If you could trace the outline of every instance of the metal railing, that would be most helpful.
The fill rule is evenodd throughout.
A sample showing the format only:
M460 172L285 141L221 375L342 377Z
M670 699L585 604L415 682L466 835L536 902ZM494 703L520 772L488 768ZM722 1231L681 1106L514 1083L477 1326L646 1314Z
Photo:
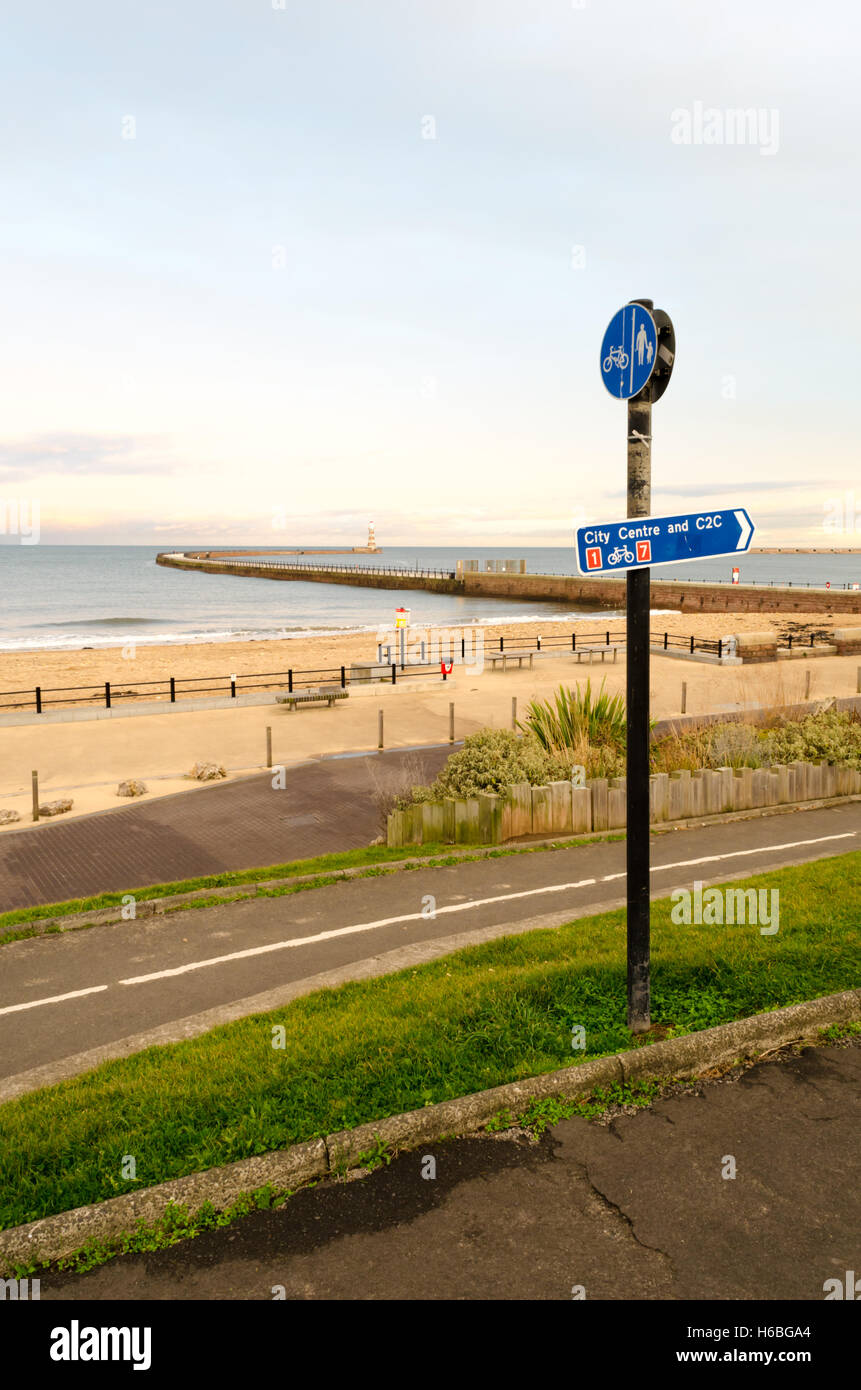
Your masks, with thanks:
M195 557L183 554L182 558L198 563L247 568L266 568L301 573L334 573L352 575L373 575L416 578L436 578L453 579L457 577L455 571L438 568L411 568L404 566L385 566L349 564L322 564L286 562L264 557L241 558Z
M394 642L380 645L387 655L395 655L395 662L353 661L352 666L366 671L375 666L374 676L358 676L345 664L337 667L300 669L290 667L276 672L205 676L169 677L149 681L97 682L81 686L46 687L0 692L0 710L31 710L40 714L50 706L99 705L109 710L123 701L142 700L174 702L193 696L237 698L241 695L269 689L289 692L322 684L334 684L346 689L351 684L367 684L369 679L396 684L398 679L447 676L447 665L475 664L475 637L481 637L483 655L580 652L626 643L626 630L603 629L590 634L519 635L485 640L481 627L469 639L462 637L446 654L443 662L399 660ZM650 636L652 646L726 655L725 640L652 632Z
M683 582L707 586L714 585L722 585L732 587L760 587L810 589L824 592L843 591L861 591L861 581L846 581L841 583L808 581L804 582L780 580L750 579L740 580L736 586L731 579L710 579L676 576L671 577L653 576L651 580L652 585L663 583L679 583Z

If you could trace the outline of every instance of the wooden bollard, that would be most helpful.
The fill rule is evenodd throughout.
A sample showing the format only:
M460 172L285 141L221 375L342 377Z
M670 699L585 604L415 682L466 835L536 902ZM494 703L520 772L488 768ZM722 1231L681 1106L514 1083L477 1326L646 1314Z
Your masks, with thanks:
M681 693L681 714L686 714L687 682L686 682L682 682Z
M32 814L34 822L39 820L39 802L38 779L38 773L35 769L31 774L32 782Z
M516 730L517 726L517 697L513 695L511 703L511 724L512 730ZM861 668L859 668L859 677L861 677Z
M381 707L378 712L378 751L383 751L384 745L384 715L383 710Z
M452 701L449 705L449 742L453 744L455 737L455 725L454 704Z
M810 696L811 682L811 671L809 667L806 672L805 689L805 700L809 700Z
M271 726L266 726L266 768L272 768L272 731Z

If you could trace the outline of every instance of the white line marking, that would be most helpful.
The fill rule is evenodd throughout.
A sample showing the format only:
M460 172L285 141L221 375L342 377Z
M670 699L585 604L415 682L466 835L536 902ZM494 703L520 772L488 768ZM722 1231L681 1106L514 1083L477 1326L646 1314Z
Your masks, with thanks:
M843 833L774 845L746 849L723 854L703 857L666 865L654 866L655 869L673 869L696 865L709 862L715 862L726 859L789 849L849 838L854 838L857 832L843 832Z
M237 960L366 932L389 925L421 920L425 914L417 912L331 930L305 937L286 940L192 963L142 976L122 979L117 983L126 985L146 983ZM855 837L857 832L846 832L832 835L706 856L664 865L653 865L651 872L663 872L772 851L780 851ZM469 900L437 908L436 916L459 912L548 893L557 893L595 885L599 880L589 878L574 882L544 886L483 899ZM64 1001L107 990L109 985L100 985L68 993L0 1008L0 1015ZM600 883L626 878L625 872L602 876Z
M280 950L293 948L369 931L389 925L421 920L424 914L417 912L322 932L312 936L287 940L241 951L142 976L123 979L119 983L125 985L144 983L175 976L211 966ZM576 882L543 886L538 888L443 906L436 909L437 916L530 897L546 893L562 892L596 884L596 879L586 879ZM750 854L788 849L828 841L854 837L855 831L795 842L702 857L672 864L653 866L653 872L676 869L729 859ZM606 882L625 877L624 873L605 876L601 881Z
M654 873L683 868L771 851L776 851L847 838L854 838L857 832L845 832L839 834L777 845L773 845L736 851L723 854L713 855L662 865L651 865L650 872ZM623 872L605 876L600 881L607 882L627 877Z
M179 975L210 966L280 950L292 948L365 932L389 925L421 920L426 916L421 912L417 912L322 932L309 937L290 939L213 958L143 976L123 979L118 982L124 985L143 983ZM435 916L464 911L505 901L530 897L540 893L561 892L595 884L596 880L591 878L571 883L559 884L477 900L443 906L436 909Z
M107 990L110 986L100 985L64 994L12 1005L0 1008L0 1015L24 1010L43 1005L56 1003L90 994Z

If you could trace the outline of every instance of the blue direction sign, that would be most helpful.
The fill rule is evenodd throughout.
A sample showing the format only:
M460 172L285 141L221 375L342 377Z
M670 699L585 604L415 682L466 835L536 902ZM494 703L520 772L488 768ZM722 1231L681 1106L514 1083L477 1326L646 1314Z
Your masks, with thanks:
M658 331L651 313L639 304L631 303L618 311L609 324L602 342L600 360L602 381L611 395L619 399L628 399L638 394L649 381L657 361Z
M633 518L623 521L579 527L576 532L576 552L579 572L584 575L610 574L622 571L747 552L754 533L753 523L744 507L671 516Z

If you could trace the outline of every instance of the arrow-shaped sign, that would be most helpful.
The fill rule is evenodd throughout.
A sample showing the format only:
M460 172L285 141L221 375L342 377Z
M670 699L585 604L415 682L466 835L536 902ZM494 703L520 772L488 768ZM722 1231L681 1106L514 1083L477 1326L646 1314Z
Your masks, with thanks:
M738 521L740 529L740 537L735 550L747 551L749 540L753 533L753 526L744 510L739 509L734 511L734 515Z
M580 573L585 575L610 574L632 569L685 562L748 551L754 532L754 525L744 507L669 516L635 518L581 527L576 532L577 563Z

